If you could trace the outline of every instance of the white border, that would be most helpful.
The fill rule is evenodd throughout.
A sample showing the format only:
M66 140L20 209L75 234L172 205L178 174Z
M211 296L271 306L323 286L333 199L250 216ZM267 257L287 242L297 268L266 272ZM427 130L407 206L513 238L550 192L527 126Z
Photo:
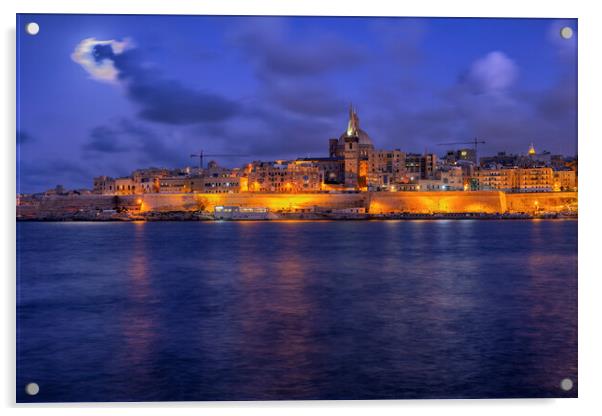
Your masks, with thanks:
M600 331L602 285L596 259L599 255L600 215L597 211L600 192L597 185L601 173L596 160L601 156L602 140L600 106L602 66L599 52L602 39L602 21L593 1L562 1L528 2L524 0L509 0L494 2L467 0L425 0L406 2L379 0L360 1L348 0L305 0L296 2L279 0L206 0L195 4L193 0L99 0L80 2L65 0L5 0L0 3L3 41L1 88L5 95L0 102L4 137L2 141L3 175L1 214L3 225L1 257L4 268L3 281L1 358L3 362L0 383L1 406L9 408L7 414L18 411L22 414L31 414L40 410L49 415L79 414L84 410L92 414L143 412L148 415L208 413L215 414L230 414L234 411L258 415L287 413L292 414L345 412L352 415L373 412L381 414L397 414L401 411L457 415L505 414L518 412L543 413L554 415L593 413L599 402L602 345ZM14 340L15 320L15 115L15 17L16 13L106 13L151 14L326 15L403 16L544 17L579 18L579 147L580 169L579 272L579 399L549 400L468 400L345 402L255 402L195 403L40 405L14 405L15 353Z

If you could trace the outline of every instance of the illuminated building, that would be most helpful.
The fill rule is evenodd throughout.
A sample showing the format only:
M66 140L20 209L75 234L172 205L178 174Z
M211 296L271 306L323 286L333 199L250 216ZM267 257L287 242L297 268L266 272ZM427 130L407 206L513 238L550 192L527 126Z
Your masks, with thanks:
M522 192L548 192L553 190L553 170L548 167L538 167L536 168L523 168L517 169L518 175L518 190Z
M571 169L566 168L564 169L555 170L553 174L553 191L577 191L577 179L576 172Z
M407 154L398 149L392 150L376 150L370 136L360 128L359 118L354 108L350 106L349 117L346 131L337 139L329 139L329 171L323 169L325 182L330 184L341 183L346 189L367 190L388 190L399 189L396 184L406 184L410 181L410 177L417 179L435 179L437 168L437 156L433 154ZM470 158L470 154L465 152L463 157ZM321 167L326 166L326 162L322 162ZM335 166L339 166L338 170Z
M135 184L136 188L138 194L143 193L157 193L160 189L160 179L164 177L171 176L172 173L167 169L163 168L149 168L145 169L139 169L134 171L131 176Z
M322 176L319 168L310 162L297 160L299 161L253 162L248 173L248 192L296 193L321 191Z
M121 177L115 179L115 195L131 195L136 194L136 186L132 178L128 177Z
M136 183L136 187L139 192L136 193L155 193L159 192L160 188L160 177L134 177L134 182Z
M511 167L531 168L534 167L548 167L552 166L552 161L553 157L550 152L544 151L541 153L536 153L535 148L531 145L526 155L507 154L506 152L500 152L493 156L480 157L480 166L484 168Z
M451 165L456 165L460 161L470 162L474 164L477 162L476 157L475 149L471 148L463 148L463 149L447 151L443 159L446 164Z
M107 176L100 176L93 179L93 193L99 194L120 195L129 195L145 193L152 193L158 191L158 185L153 182L148 182L148 183L133 179L132 177L123 177L115 179Z
M359 138L356 136L348 136L344 138L344 183L347 188L358 188L360 185L359 171L360 167L360 157Z
M240 192L241 186L241 179L238 175L232 174L230 175L225 175L217 177L203 177L198 179L201 184L200 188L197 186L193 188L193 192L210 193L235 193Z
M500 190L509 191L517 188L517 184L516 180L517 174L517 169L513 168L507 168L503 167L498 169L480 169L475 172L474 176L478 183L478 190Z
M318 166L316 166L310 162L298 161L289 162L288 170L292 173L292 184L293 192L313 192L321 190L321 185L323 182L323 175Z
M114 194L116 190L115 185L115 179L107 176L101 176L93 178L93 193L100 194Z
M243 171L240 169L232 169L221 167L214 161L210 161L206 169L204 169L201 175L190 179L190 186L191 192L198 193L236 193L241 192L241 181L246 183L246 179L242 177Z
M359 157L368 159L369 152L374 150L374 146L371 138L365 131L360 128L359 123L359 118L354 108L350 105L349 114L349 118L347 128L345 132L341 134L335 146L332 138L329 142L329 148L332 150L331 157L344 157L345 151L351 150L356 151ZM357 147L352 149L349 143L357 143Z
M298 162L307 162L314 166L316 166L322 174L324 184L340 184L344 182L344 158L334 157L312 158L300 158L295 161Z
M405 165L407 174L422 179L433 179L437 168L437 156L434 154L425 154L407 153L405 160Z
M159 193L186 193L191 192L191 188L190 181L188 177L184 175L180 175L176 176L169 176L161 178L159 182Z
M553 169L546 167L522 168L517 167L513 168L485 169L476 170L474 178L478 181L478 190L496 190L520 192L549 192L553 190L554 186L554 178Z
M406 172L406 154L397 149L395 150L376 150L369 153L368 161L367 186L369 190L383 190L388 189L392 186L401 182Z
M520 157L518 165L521 167L548 167L552 165L552 154L548 151L544 151L541 153L537 153L532 143L529 148L527 157Z
M342 161L342 167L343 175L341 182L349 189L355 189L366 188L367 184L368 159L370 155L374 150L374 146L370 137L359 125L359 118L354 108L350 105L348 123L346 131L340 135L339 140L333 139L329 139L329 154L332 159Z
M452 167L447 167L437 172L437 178L440 180L444 190L464 190L465 186L464 175L462 167L458 166L454 166Z
M462 167L458 166L446 166L437 171L433 178L410 177L410 182L397 185L396 188L399 191L417 191L421 192L444 191L462 191L466 190L463 171Z

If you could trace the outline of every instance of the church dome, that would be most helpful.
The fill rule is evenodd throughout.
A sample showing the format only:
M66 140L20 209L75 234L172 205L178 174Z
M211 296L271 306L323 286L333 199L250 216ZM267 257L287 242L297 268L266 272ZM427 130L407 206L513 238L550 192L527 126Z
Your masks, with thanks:
M359 141L358 141L360 145L369 145L373 146L373 143L370 137L365 131L361 129L357 129L357 130L354 135L358 137ZM339 144L344 144L345 138L345 137L349 137L347 133L347 131L340 136L339 140Z
M339 138L339 145L345 145L345 137L357 137L360 145L364 145L373 146L373 143L369 135L363 130L359 126L359 117L351 105L349 112L349 120L347 129Z

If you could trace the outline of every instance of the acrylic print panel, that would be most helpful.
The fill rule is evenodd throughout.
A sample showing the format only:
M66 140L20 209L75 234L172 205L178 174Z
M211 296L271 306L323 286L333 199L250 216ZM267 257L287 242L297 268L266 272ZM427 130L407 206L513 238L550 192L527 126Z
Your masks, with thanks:
M17 402L168 401L577 397L577 20L565 19L498 19L74 15L17 15L17 182Z

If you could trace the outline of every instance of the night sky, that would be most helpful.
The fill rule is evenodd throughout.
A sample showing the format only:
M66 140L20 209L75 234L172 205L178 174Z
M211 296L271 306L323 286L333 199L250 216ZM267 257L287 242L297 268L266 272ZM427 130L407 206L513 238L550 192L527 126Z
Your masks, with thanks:
M246 156L216 158L220 164L235 167L252 160L269 160L328 155L328 139L345 132L349 104L356 106L361 126L372 138L377 148L442 154L447 148L436 143L469 140L476 136L488 142L478 150L481 156L501 151L525 153L532 141L538 151L575 155L577 151L577 21L545 19L462 19L174 16L20 15L17 20L17 112L18 192L37 192L62 184L68 188L91 187L94 175L123 176L140 167L183 167L197 164L189 155L199 151ZM40 34L31 37L22 30L30 20L40 24ZM559 37L560 27L571 26L576 34L570 41Z

